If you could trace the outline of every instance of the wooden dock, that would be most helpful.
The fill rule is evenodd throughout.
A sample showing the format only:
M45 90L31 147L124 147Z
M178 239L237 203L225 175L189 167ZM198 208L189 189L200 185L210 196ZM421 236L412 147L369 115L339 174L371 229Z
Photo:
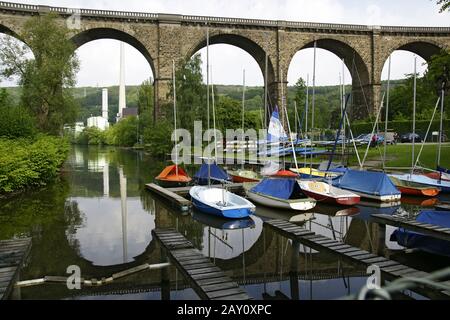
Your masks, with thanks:
M343 260L355 265L363 266L376 265L380 268L381 274L384 280L392 281L401 277L414 277L421 278L429 275L428 273L414 269L384 257L373 254L369 252L323 236L286 221L282 220L271 220L263 222L276 232L288 238L293 240L293 247L298 249L299 243L311 248L320 252L325 252L336 256ZM421 285L413 291L430 298L450 299L450 291L431 289Z
M435 225L418 222L410 219L406 217L396 215L378 214L371 214L373 221L381 225L389 225L406 229L426 235L443 240L450 241L450 228L447 228Z
M23 239L0 240L0 300L6 299L10 296L15 283L19 279L20 269L28 255L31 247L31 238L25 238Z
M191 201L174 192L167 188L164 188L154 183L148 183L150 184L146 184L146 188L151 191L166 199L171 201L173 203L180 209L183 211L188 211L191 207ZM176 188L171 188L174 189Z
M195 249L191 242L174 229L156 229L151 232L159 242L162 248L161 252L162 262L170 261L184 277L201 299L212 300L249 300L250 298L246 292L240 288L238 284L229 277L219 268L215 265L197 249ZM168 289L169 278L167 270L162 269L162 294L163 298L170 298L170 288Z

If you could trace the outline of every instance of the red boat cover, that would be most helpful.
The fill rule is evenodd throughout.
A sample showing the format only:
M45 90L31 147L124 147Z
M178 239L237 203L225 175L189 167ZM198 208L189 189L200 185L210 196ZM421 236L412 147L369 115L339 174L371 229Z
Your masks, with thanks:
M172 165L165 167L162 171L162 172L155 178L161 180L165 180L169 178L173 178L169 180L173 180L174 177L177 177L176 172L177 165ZM178 168L178 177L181 178L179 179L183 181L187 180L182 177L189 178L188 174L185 172L183 168L179 167Z
M282 177L296 177L299 175L291 171L285 170L279 170L278 172L273 175L273 176Z

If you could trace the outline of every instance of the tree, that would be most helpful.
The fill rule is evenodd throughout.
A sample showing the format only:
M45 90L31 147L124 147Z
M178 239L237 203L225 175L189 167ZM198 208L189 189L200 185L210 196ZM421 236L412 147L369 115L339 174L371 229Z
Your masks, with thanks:
M22 88L21 104L30 110L31 114L36 117L37 126L41 131L53 134L62 134L63 124L74 122L76 118L77 106L71 90L76 82L75 77L79 67L79 62L74 52L75 47L70 38L69 29L64 25L57 23L57 14L49 14L32 17L25 23L21 38L33 51L34 58L27 58L28 48L23 44L10 39L3 39L0 45L0 60L3 66L0 71L2 76L9 78L15 76L19 77L19 84Z
M154 124L154 101L153 82L151 78L150 79L143 81L141 85L139 86L137 94L137 102L139 118L138 129L139 135L142 135L146 127L152 127Z
M437 5L441 6L440 7L440 8L439 12L441 13L447 10L450 10L450 0L437 0Z
M138 122L137 117L133 116L125 118L121 120L112 127L114 139L114 144L120 146L129 147L134 146L137 142L137 128Z
M443 50L438 54L432 56L429 62L427 71L425 75L425 79L427 82L430 90L436 90L439 96L442 88L442 83L445 82L445 90L447 94L450 89L450 53L444 50Z
M194 121L197 120L201 120L205 124L207 119L206 104L206 86L204 85L201 70L201 57L199 53L188 59L180 62L175 73L176 77L176 90L178 127L186 129L193 133ZM170 90L168 96L171 100L173 96L173 84L171 84ZM167 109L166 116L172 114L172 109L167 105L165 109ZM212 118L212 111L211 113L211 120Z

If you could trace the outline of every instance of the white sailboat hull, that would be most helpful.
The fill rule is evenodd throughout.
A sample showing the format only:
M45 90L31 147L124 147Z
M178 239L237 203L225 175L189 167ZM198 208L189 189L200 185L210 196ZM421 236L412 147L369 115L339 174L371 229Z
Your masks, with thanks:
M298 199L290 199L288 200L276 198L251 191L247 191L248 198L257 203L269 207L277 208L281 209L296 210L305 211L314 208L316 204L315 200L310 198Z

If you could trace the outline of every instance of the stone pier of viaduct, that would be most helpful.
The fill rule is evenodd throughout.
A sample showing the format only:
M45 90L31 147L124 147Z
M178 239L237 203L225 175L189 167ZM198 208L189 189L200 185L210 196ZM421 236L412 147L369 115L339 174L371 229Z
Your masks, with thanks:
M131 45L141 52L150 65L154 76L156 116L163 114L162 105L168 98L167 93L170 85L172 60L178 61L190 57L206 45L206 30L209 29L211 44L223 43L238 47L246 51L257 61L263 76L267 73L269 100L272 105L281 103L280 93L283 87L286 92L288 70L292 59L299 50L316 46L330 51L344 60L352 76L352 88L353 104L351 112L354 118L360 118L376 111L380 104L381 94L381 73L384 65L390 54L396 50L408 50L427 60L442 49L450 49L450 27L376 26L267 20L197 16L170 14L130 12L68 8L0 2L0 32L8 34L19 38L25 22L32 16L53 12L59 14L62 23L68 22L72 27L72 38L77 48L88 42L99 39L114 39L123 41ZM267 54L268 67L265 73L265 58Z

